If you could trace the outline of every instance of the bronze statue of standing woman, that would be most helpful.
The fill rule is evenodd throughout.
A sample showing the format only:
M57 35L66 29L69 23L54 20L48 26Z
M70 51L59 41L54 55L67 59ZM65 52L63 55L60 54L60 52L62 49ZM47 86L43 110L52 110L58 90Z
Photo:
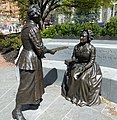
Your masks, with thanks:
M100 102L101 88L102 78L102 74L99 66L95 61L96 55L96 51L95 47L91 44L91 40L93 39L93 35L92 31L88 30L83 30L80 35L80 43L75 46L73 51L72 58L71 60L66 60L65 62L67 65L67 69L65 73L62 85L62 96L63 96L68 100L77 105L82 106L90 106L94 104L98 104Z
M48 49L44 46L41 38L38 24L40 20L40 9L38 5L39 4L32 4L29 8L27 12L28 16L29 19L28 19L21 32L21 37L23 48L23 49L21 53L17 62L17 66L19 67L20 77L20 82L18 90L16 97L16 104L15 108L12 113L13 118L19 120L26 120L23 115L22 112L22 106L28 104L40 104L40 103L42 100L42 96L44 93L43 79L42 64L41 58L43 58L45 53L48 53L53 54L57 51L53 50L50 50Z

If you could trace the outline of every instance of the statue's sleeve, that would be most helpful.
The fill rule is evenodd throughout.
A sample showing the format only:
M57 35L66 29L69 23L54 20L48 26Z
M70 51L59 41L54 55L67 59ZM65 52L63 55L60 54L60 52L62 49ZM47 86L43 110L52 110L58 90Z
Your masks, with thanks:
M78 50L77 46L78 48L77 44L74 48L72 55L72 61L77 62L78 62L78 58L76 57L76 53Z
M76 51L76 45L73 50L72 57L72 59L76 59L75 55Z
M30 32L29 33L29 37L33 45L37 52L38 52L39 56L43 56L46 51L46 48L43 44L42 40L38 27L34 26L36 27L31 28Z
M86 70L92 66L94 64L96 56L96 50L94 46L91 46L91 47L90 60L88 64L85 66L85 70Z

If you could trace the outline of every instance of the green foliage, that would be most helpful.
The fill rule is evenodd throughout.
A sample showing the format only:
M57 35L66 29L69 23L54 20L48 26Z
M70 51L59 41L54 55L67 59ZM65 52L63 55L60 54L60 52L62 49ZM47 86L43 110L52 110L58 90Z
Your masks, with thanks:
M82 12L87 13L91 13L91 12L95 13L95 11L100 9L101 6L106 7L110 6L111 4L112 6L112 2L116 0L16 0L18 1L18 5L20 9L20 17L23 22L25 21L27 14L27 9L28 9L30 5L30 1L34 2L32 3L37 3L37 1L40 7L40 11L41 15L40 16L40 21L42 21L38 24L40 24L41 31L43 28L43 26L44 22L48 19L50 12L52 15L55 11L55 9L60 8L55 12L60 13L64 13L66 17L66 21L69 22L73 21L71 20L70 19L72 14L74 14L74 11L79 11L80 13ZM86 18L85 17L86 15L82 16L85 18L82 19L88 19ZM93 14L92 16L93 18L91 19L95 19L95 18ZM51 12L54 11L53 13ZM90 18L92 17L87 17ZM89 21L91 21L90 19ZM86 23L86 20L85 21Z
M69 36L73 35L78 36L79 32L80 29L81 31L80 25L78 24L69 23L65 23L61 25L61 29L60 29L61 31L61 35L64 36L66 35Z
M21 20L25 20L26 19L27 11L27 10L29 6L29 0L16 0L18 1L18 5L20 9L20 18Z
M103 32L105 32L102 34L112 36L117 36L117 17L112 17L109 22L105 24Z
M72 28L70 24L68 23L64 23L66 24L62 24L61 27L61 35L64 35L62 36L67 35L73 34L71 33L72 31L71 30Z
M45 38L52 38L58 35L56 30L55 27L55 26L45 29L43 32L41 32L42 37Z
M2 43L1 43L4 39L5 38L3 34L4 33L0 33L0 46L2 46Z
M62 24L61 25L59 24L53 26L49 28L45 29L41 32L43 38L53 38L58 36L62 36L60 37L65 36L70 36L74 35L75 36L79 35L79 33L80 29L81 31L80 24L66 23Z
M84 23L81 25L78 23L65 23L63 24L59 25L61 24L55 25L47 29L45 29L41 32L42 36L42 37L47 38L52 38L61 37L68 36L66 37L74 36L78 37L80 34L81 30L85 29L89 29L93 31L94 35L95 36L96 36L100 35L102 28L98 25L95 23L89 24L91 23Z
M99 15L100 13L98 12L101 7L106 8L107 8L113 5L113 2L116 0L63 0L63 5L65 5L65 6L74 8L73 14L74 14L73 20L76 22L82 23L85 22L95 22L93 21L97 22L98 21Z
M61 0L16 0L18 1L18 5L20 9L20 16L21 20L25 21L27 18L27 11L31 3L32 5L32 3L37 4L38 2L40 9L40 21L39 25L40 23L40 28L43 29L43 24L45 21L49 16L50 12L54 11L56 8L60 7L62 3Z
M98 8L102 7L100 6L107 7L112 4L113 1L116 1L114 0L63 0L64 4L66 4L70 6L74 6L74 7L79 9L81 11L86 11L89 10L87 11L92 10Z
M12 47L14 49L19 49L21 45L22 44L20 39L20 35L16 34L9 34L11 35L6 35L3 40L2 38L0 41L0 46L8 47Z
M2 34L0 31L0 39L3 38L4 38L3 32Z
M10 45L15 49L19 49L21 47L22 43L20 38L19 37L15 37L13 43Z
M81 25L83 31L83 29L88 29L92 30L92 31L94 35L95 36L99 36L101 34L102 28L96 23L86 23L88 22L84 23Z

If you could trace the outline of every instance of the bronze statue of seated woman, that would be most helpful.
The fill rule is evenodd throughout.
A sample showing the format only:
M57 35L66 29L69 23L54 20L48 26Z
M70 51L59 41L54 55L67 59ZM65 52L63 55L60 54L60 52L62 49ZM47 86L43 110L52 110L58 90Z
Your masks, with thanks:
M68 100L77 105L82 106L91 106L91 105L100 103L101 89L102 78L102 74L99 65L95 62L96 54L96 50L94 46L90 43L93 38L93 34L91 30L83 30L80 35L80 43L76 45L75 45L72 56L71 60L65 60L65 64L67 65L67 69L65 73L63 81L61 87L62 92L61 94Z

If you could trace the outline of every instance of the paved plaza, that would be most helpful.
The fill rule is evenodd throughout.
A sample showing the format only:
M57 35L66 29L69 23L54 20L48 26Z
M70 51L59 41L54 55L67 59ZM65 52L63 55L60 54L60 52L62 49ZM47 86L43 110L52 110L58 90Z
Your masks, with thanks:
M52 85L52 83L45 86L45 93L43 96L43 100L39 108L35 110L31 110L23 111L24 115L25 116L27 120L117 120L117 104L108 100L104 98L102 98L102 101L100 105L96 105L91 107L81 107L77 106L66 100L61 96L61 89L59 85L54 82ZM7 68L0 68L0 120L12 120L11 113L15 105L15 97L18 86L19 81L16 80L15 67L9 67Z
M117 66L113 67L109 64L105 65L101 65L101 69L103 74L103 82L102 89L103 93L102 100L100 105L95 105L91 107L81 107L77 106L66 100L61 96L61 89L60 85L61 85L64 72L66 68L66 67L63 60L58 60L57 62L57 56L56 56L52 59L50 56L49 60L47 56L47 58L43 60L44 81L45 87L45 93L43 96L43 100L40 105L37 109L33 107L33 110L31 109L24 111L23 110L24 117L25 115L26 120L117 120L117 91L116 93L117 87L117 79L116 81L117 75L117 70L116 68ZM15 98L19 83L17 71L15 67L1 67L0 70L0 120L13 120L11 114L12 111L15 106ZM117 49L114 46L113 47L113 49Z

